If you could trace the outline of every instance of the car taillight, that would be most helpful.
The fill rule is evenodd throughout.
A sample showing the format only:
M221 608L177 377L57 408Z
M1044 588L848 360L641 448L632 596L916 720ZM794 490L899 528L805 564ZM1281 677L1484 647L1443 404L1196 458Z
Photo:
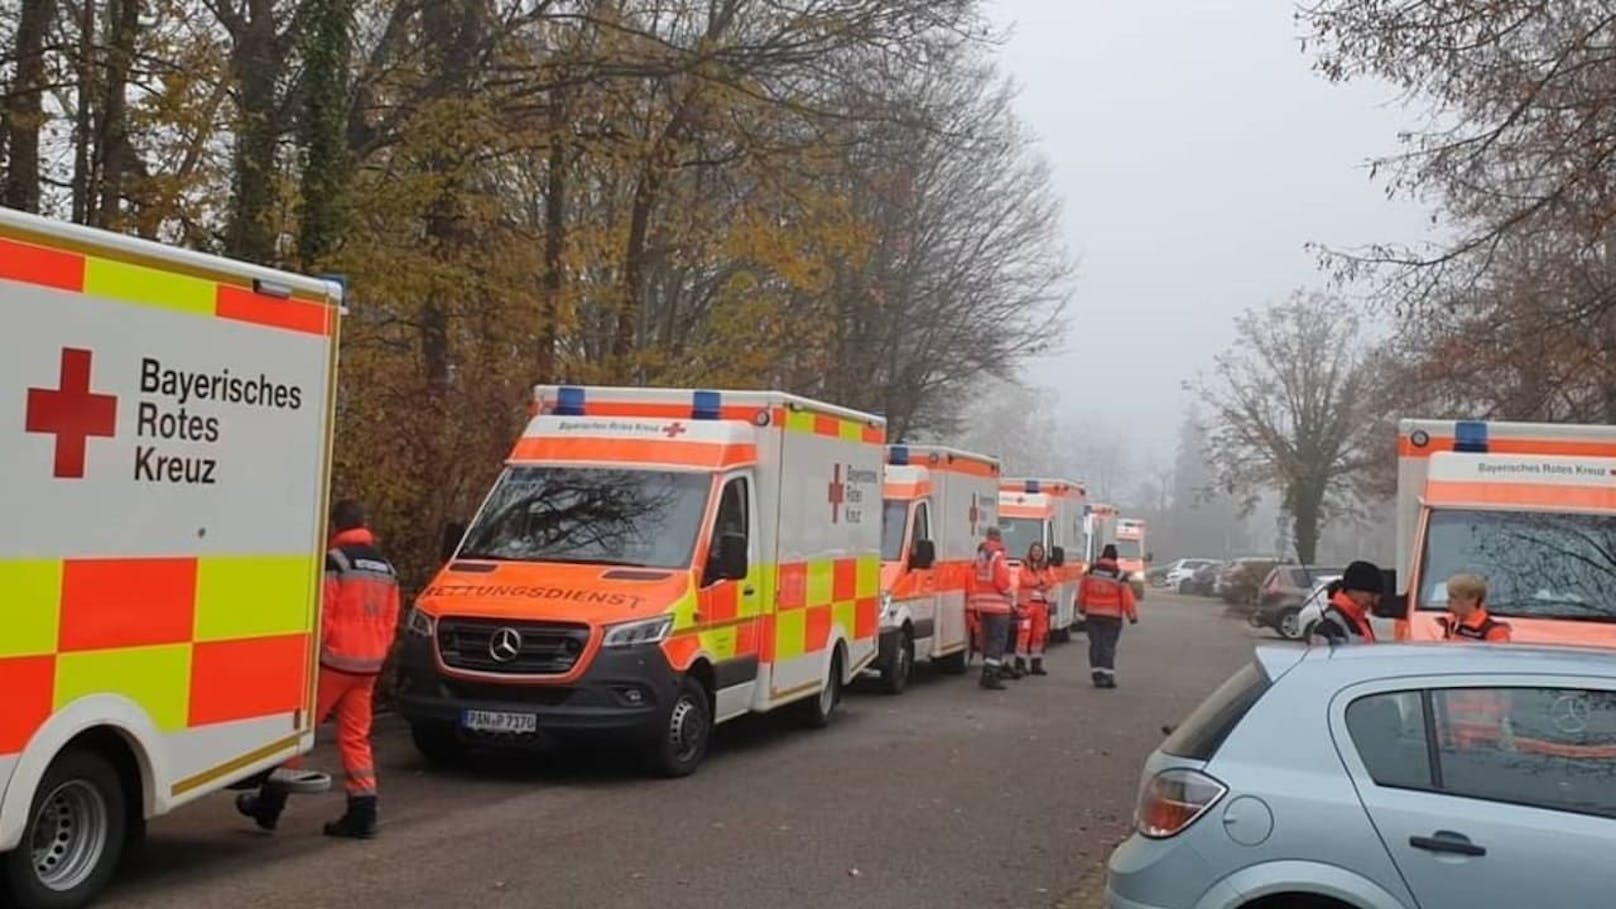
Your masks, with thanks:
M1186 829L1224 796L1228 789L1217 780L1199 771L1188 769L1169 769L1154 776L1142 789L1136 816L1136 828L1141 835L1151 838L1170 838Z

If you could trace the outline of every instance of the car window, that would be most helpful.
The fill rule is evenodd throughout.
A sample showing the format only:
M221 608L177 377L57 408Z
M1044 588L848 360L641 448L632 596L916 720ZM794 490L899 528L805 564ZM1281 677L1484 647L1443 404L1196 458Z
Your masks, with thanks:
M1310 586L1310 575L1306 568L1293 568L1289 570L1289 574L1291 581L1291 586L1304 589Z
M1616 818L1616 692L1565 688L1516 688L1443 689L1432 692L1440 789L1457 795Z
M1430 789L1434 785L1420 691L1398 691L1365 696L1352 701L1346 709L1346 725L1353 745L1377 785L1399 788Z
M1254 662L1248 664L1229 678L1197 707L1169 736L1161 747L1161 751L1174 756L1195 760L1210 760L1241 719L1272 684L1260 666Z

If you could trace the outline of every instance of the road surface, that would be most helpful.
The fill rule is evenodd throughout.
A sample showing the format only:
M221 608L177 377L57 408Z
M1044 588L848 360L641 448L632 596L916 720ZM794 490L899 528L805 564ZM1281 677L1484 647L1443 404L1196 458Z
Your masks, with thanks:
M740 721L721 730L708 761L694 777L674 782L641 778L632 765L597 753L543 762L483 762L470 772L427 772L396 721L379 720L377 739L384 827L374 842L338 842L320 836L319 825L341 811L338 794L295 798L277 834L261 834L232 812L230 794L216 795L153 823L148 841L101 904L108 907L228 906L232 909L393 906L562 907L971 907L1097 906L1103 858L1127 833L1141 761L1160 740L1162 724L1174 723L1250 656L1254 634L1214 602L1152 592L1143 607L1144 621L1122 637L1119 689L1099 691L1088 684L1084 637L1051 650L1049 677L1013 682L1010 692L982 692L974 680L928 673L901 697L851 691L829 729L805 732L778 718ZM336 772L335 752L321 745L311 763Z

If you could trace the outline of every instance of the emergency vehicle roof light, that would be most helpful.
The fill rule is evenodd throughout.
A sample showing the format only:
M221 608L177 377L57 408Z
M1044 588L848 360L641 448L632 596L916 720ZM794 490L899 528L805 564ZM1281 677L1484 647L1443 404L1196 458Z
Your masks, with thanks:
M892 446L889 451L888 463L897 466L903 466L909 464L909 449L905 446Z
M1040 493L1040 484L1038 480L1029 479L1025 483L1025 492L1031 494Z
M695 420L717 420L721 418L721 396L719 392L698 390L693 392L693 402L691 418Z
M585 416L585 391L582 387L564 386L558 389L557 398L557 403L554 410L555 415L562 416Z
M1455 438L1454 451L1469 453L1486 453L1489 447L1488 442L1488 431L1487 424L1482 421L1457 421L1455 428Z
M253 279L253 291L258 295L284 299L292 298L293 290L288 284L263 279Z

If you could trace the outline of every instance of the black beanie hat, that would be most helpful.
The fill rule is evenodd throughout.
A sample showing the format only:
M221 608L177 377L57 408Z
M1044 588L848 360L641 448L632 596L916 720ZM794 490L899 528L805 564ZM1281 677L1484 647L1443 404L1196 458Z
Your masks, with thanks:
M1106 544L1103 548L1100 557L1101 560L1109 560L1113 561L1117 560L1118 556L1117 550L1115 544Z
M1383 582L1381 570L1375 564L1360 560L1347 564L1342 577L1342 589L1346 591L1360 591L1378 594L1383 593Z

